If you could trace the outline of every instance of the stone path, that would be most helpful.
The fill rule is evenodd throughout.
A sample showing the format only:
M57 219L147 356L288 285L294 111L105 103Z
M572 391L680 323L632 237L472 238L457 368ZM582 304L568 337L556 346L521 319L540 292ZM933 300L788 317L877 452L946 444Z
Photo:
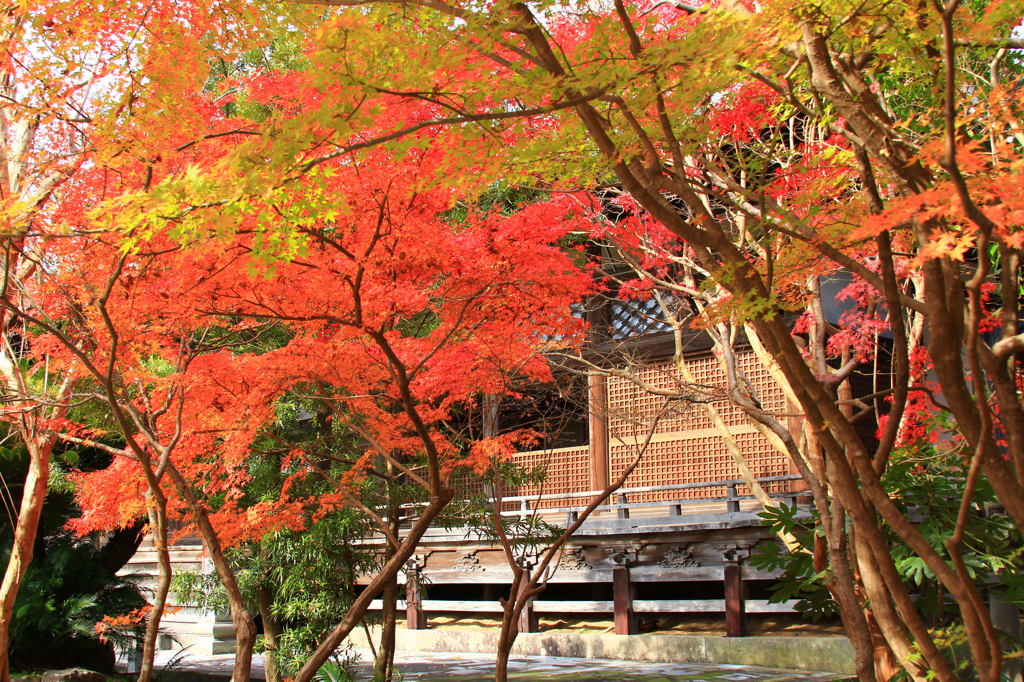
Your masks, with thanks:
M718 682L828 682L837 678L835 674L783 670L733 665L719 665L680 663L653 663L613 660L530 656L513 658L509 666L509 679L525 682L552 680L557 676L558 682ZM397 651L396 662L404 681L431 682L449 682L453 677L460 682L483 682L493 679L493 658L480 654L471 654ZM201 657L185 655L175 665L178 670L230 676L234 656L226 655ZM368 651L355 650L360 656L358 680L369 679L373 659ZM252 677L263 679L263 665L261 657L255 657ZM157 660L158 667L166 664L170 656L162 651Z

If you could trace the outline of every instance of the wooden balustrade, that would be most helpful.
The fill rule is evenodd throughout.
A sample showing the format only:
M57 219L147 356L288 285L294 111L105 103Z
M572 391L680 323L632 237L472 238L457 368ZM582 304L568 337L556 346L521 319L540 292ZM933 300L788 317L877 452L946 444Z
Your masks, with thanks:
M737 513L741 511L740 502L754 500L753 495L737 494L738 487L746 485L743 480L735 479L681 484L623 488L614 493L614 500L598 506L591 518L596 519L601 518L630 519L632 510L649 512L665 509L661 516L672 517L685 516L692 508L700 506L706 508L697 511L704 514L717 512L707 510L707 506L717 506L721 509L720 513ZM600 491L502 497L502 506L519 507L515 509L506 509L501 512L503 516L516 517L535 515L543 516L550 524L567 526L575 521L579 514ZM726 495L684 499L673 496L672 492L695 490L704 488L726 488ZM797 491L769 492L770 498L783 500L789 506L795 506L797 497L809 495L808 491ZM759 483L766 484L801 480L800 475L787 475L756 478ZM662 501L628 502L645 493L664 493ZM560 506L548 506L544 503L564 501ZM403 513L408 519L407 524L412 522L414 514ZM413 505L406 505L405 509L411 509Z

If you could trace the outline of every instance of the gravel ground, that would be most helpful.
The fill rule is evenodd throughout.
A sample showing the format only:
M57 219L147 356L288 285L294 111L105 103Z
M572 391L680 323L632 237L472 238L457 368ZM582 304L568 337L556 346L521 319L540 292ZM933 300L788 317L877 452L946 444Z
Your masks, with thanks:
M658 663L597 659L529 656L514 658L509 665L510 679L543 682L557 678L558 682L617 682L621 680L636 682L827 682L836 678L835 674L784 670L732 665L717 665L682 663ZM438 682L456 679L460 682L483 682L493 678L493 658L479 654L472 654L397 651L396 663L404 681ZM195 656L186 654L178 659L173 667L184 672L204 673L219 676L230 676L233 659L233 655ZM352 650L361 657L357 667L359 680L369 679L372 666L370 651ZM264 678L262 657L255 657L252 678ZM159 652L157 665L164 666L170 658L170 654Z

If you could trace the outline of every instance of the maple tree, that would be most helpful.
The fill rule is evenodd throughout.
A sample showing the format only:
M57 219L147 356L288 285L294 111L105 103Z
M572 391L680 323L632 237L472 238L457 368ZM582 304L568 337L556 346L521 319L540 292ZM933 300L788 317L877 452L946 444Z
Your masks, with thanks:
M920 8L890 2L867 8L836 2L825 8L778 2L753 9L737 4L717 10L668 3L646 6L616 4L611 12L579 6L571 15L522 2L475 8L455 3L409 3L396 13L384 2L323 3L361 6L360 11L332 14L310 40L309 67L324 96L310 112L276 116L266 135L249 143L234 169L247 175L245 192L274 191L326 162L382 143L407 150L424 127L466 140L467 155L509 151L508 176L529 160L531 172L557 176L585 186L611 173L645 215L686 243L696 264L729 295L703 315L741 320L755 332L805 415L817 451L832 467L821 481L808 466L803 471L837 521L851 520L856 546L828 548L854 558L866 596L847 590L845 609L862 679L876 679L875 648L861 605L869 598L884 642L912 677L954 675L915 609L878 525L878 515L924 561L959 604L975 665L982 680L997 678L1002 653L985 604L959 555L973 484L965 490L959 521L946 547L932 547L894 503L878 479L920 386L911 383L913 348L905 319L887 319L893 339L894 380L878 447L867 450L839 394L843 372L829 381L806 359L781 311L814 294L814 273L844 267L861 279L888 310L912 311L927 320L928 350L943 394L970 452L969 481L985 476L1018 528L1024 519L1019 472L1022 416L1014 355L1020 350L1018 294L1019 245L1015 194L1001 191L1018 183L1017 94L998 85L1006 49L1019 46L1008 34L1017 18L1012 3L997 3L980 10L955 2ZM990 316L983 297L991 265L983 256L964 286L959 260L973 250L997 253L1000 340L988 344L979 336ZM434 103L435 116L382 127L378 109L363 102L380 95ZM173 206L239 202L238 191L181 178ZM979 62L984 51L993 54L989 77L973 75L957 55ZM491 152L473 137L479 129L490 135ZM907 278L895 253L911 253ZM898 100L912 90L915 111ZM928 72L945 74L939 83L928 80ZM323 133L310 145L310 127ZM499 93L483 84L502 82ZM730 116L707 116L729 108Z
M406 483L419 485L428 499L407 536L398 537L395 515L383 519L346 489L346 479L334 481L339 502L351 503L375 519L387 543L387 563L298 675L311 674L359 620L372 599L393 580L416 547L420 535L453 495L447 480L457 467L472 466L477 457L494 455L494 446L466 446L448 439L445 422L452 406L476 401L479 393L503 393L507 372L544 379L548 369L536 354L543 340L559 329L565 343L580 326L568 308L589 287L589 280L554 243L576 223L551 217L572 207L555 202L529 207L510 217L472 215L455 227L438 218L450 197L430 195L414 187L423 174L399 164L398 175L387 177L387 195L380 190L382 179L357 165L356 170L367 177L347 177L342 185L353 202L356 188L369 183L347 221L360 221L364 229L350 231L340 227L302 228L314 242L310 252L292 264L275 266L275 271L292 270L291 286L329 295L316 307L312 300L227 290L217 294L220 305L231 305L229 315L246 314L305 323L320 331L325 324L339 326L332 345L317 352L313 339L298 338L287 351L303 358L305 375L301 378L329 408L334 421L358 433L370 446L350 477L379 457L404 476ZM309 269L307 263L315 253L326 260L323 268ZM414 166L432 163L430 154L405 159ZM323 277L346 286L342 292L326 287ZM414 190L403 197L400 186L411 180ZM495 444L508 452L509 442Z
M42 80L42 74L26 73L24 66L26 35L26 17L11 11L3 19L0 35L4 50L0 65L3 104L0 109L0 208L5 226L3 248L3 297L20 297L38 270L40 252L27 236L36 223L46 223L56 190L68 180L83 161L82 141L67 118L67 110L50 102L66 98L74 105L78 87L69 83L54 82L55 90L42 96L34 79ZM49 476L49 460L56 440L48 428L53 420L59 421L67 411L66 399L76 380L74 376L51 376L45 363L24 363L26 330L8 313L0 316L0 330L7 341L0 348L0 369L4 390L3 417L25 444L30 460L14 531L11 550L0 589L0 680L9 679L10 627L19 588L31 561ZM50 63L43 59L40 71L61 66L63 57L57 54Z
M65 196L68 184L83 168L106 163L116 166L147 156L159 158L165 138L158 127L132 126L156 111L176 118L174 130L185 131L206 118L194 116L196 98L185 98L185 107L170 106L169 89L200 91L205 68L166 69L170 54L150 49L153 45L181 48L173 63L188 67L190 57L203 62L204 47L216 42L227 54L263 31L264 25L250 8L204 3L151 2L122 4L115 18L103 8L59 1L24 3L7 8L0 23L0 90L0 203L5 227L2 298L15 309L31 309L39 277L49 259L48 239L64 237L63 211L80 211L82 195ZM0 680L9 678L7 654L13 606L32 555L32 548L46 486L51 452L63 429L71 394L83 377L79 373L51 373L46 353L29 353L31 330L9 308L0 315L0 328L8 342L0 349L5 408L3 416L28 447L31 461L11 552L0 591ZM87 201L96 202L104 197L101 189Z
M159 255L149 252L134 260L101 238L66 237L59 246L71 249L62 259L56 246L47 253L61 264L41 280L35 303L29 310L5 299L2 304L8 312L43 332L32 341L36 352L49 352L56 372L82 374L90 397L107 406L113 428L125 444L121 449L94 441L99 432L86 426L66 426L56 437L104 450L120 458L111 468L79 477L78 495L85 514L70 524L80 533L132 524L141 511L149 514L159 566L158 582L148 622L140 676L151 676L155 645L171 579L168 536L168 509L172 502L192 517L226 586L242 655L238 657L235 674L248 674L246 646L250 655L256 634L252 616L245 610L209 516L171 456L184 444L186 396L182 377L198 353L210 349L201 330L187 328L187 320L162 317L158 297L136 299L141 289L127 283L159 268ZM174 500L165 486L165 475L179 496ZM110 490L119 490L122 494L111 500Z
M122 101L135 131L124 155L140 162L134 189L111 200L89 227L120 229L129 251L169 237L188 244L193 261L224 265L218 277L193 275L202 286L160 300L188 301L205 291L204 314L308 326L290 350L315 369L322 352L315 342L336 333L389 370L398 410L324 393L337 418L362 429L400 464L422 446L429 502L414 528L420 532L444 503L447 440L431 430L453 403L430 404L425 395L460 395L444 378L459 376L468 359L444 345L462 338L442 323L423 336L403 336L397 319L416 310L361 310L367 300L399 306L392 291L428 307L434 295L391 281L363 297L363 275L351 274L342 300L360 312L318 313L285 293L282 272L314 294L336 293L339 272L300 265L311 255L358 253L337 240L333 225L355 218L339 210L337 197L364 194L360 218L389 215L391 190L368 180L409 153L421 166L397 184L403 197L426 192L431 178L472 188L485 176L586 187L614 179L634 202L637 217L686 244L680 253L716 295L698 311L707 325L745 326L806 420L806 444L768 424L808 480L827 531L817 557L831 556L835 588L864 682L884 677L886 650L915 678L955 678L896 570L879 519L913 550L956 601L980 680L996 680L1003 656L997 634L960 550L978 478L986 480L1018 530L1024 520L1024 427L1017 356L1024 347L1019 323L1021 104L1019 91L1002 86L1018 10L1008 1L977 8L956 1L919 6L902 2L694 6L673 2L559 9L532 3L388 2L355 0L311 4L360 6L357 11L327 11L309 37L301 71L225 78L202 97L206 71L198 45L219 26L191 4L155 17L187 12L193 32L165 33L195 69L166 67L172 50L147 52L146 74L154 79ZM921 534L880 482L894 445L934 404L928 392L955 417L968 475L955 528L938 547ZM855 420L860 411L843 375L864 358L864 342L884 327L892 337L892 386L869 407L887 417L871 450L858 437ZM419 234L388 252L393 276L413 276L416 266L458 266L466 274L495 254L450 228L436 233L420 215ZM285 350L249 358L214 352L189 366L206 388L254 389L232 377L344 386L338 375L289 377L268 364ZM820 302L820 277L840 267L860 278L861 317L839 330L819 313L806 318L806 344L783 313ZM525 284L538 243L525 216L502 239L507 288ZM253 415L227 422L217 402L190 413L213 425L260 425L278 388L266 387L245 406ZM217 464L240 463L254 430L236 438L207 436L204 446L231 453ZM355 620L348 616L296 677L305 682ZM263 273L276 287L260 288L256 279L226 283L229 261ZM260 120L217 118L233 97L238 106L260 106ZM368 595L394 579L408 536L371 586ZM169 159L214 148L212 159L169 167ZM489 298L452 291L442 310ZM245 36L257 25L242 5L231 13ZM471 392L497 390L478 366L476 378ZM545 308L518 302L531 324ZM475 262L438 263L465 249ZM924 365L934 370L938 392L921 380ZM268 526L262 521L233 531L235 538ZM136 108L134 102L160 100L169 107ZM211 477L209 462L186 474ZM841 357L840 369L828 368L830 351ZM493 333L485 317L473 334ZM267 266L267 254L293 258ZM452 253L423 252L445 243ZM837 574L853 566L860 578Z
M232 141L214 133L208 145L191 145L186 156L130 169L98 166L79 176L68 196L81 196L80 209L62 212L63 239L45 245L53 266L32 286L32 307L6 297L3 308L35 329L33 353L50 353L52 371L87 375L87 390L106 405L125 448L100 445L85 425L58 434L58 438L102 447L124 459L123 465L79 478L79 498L86 513L74 526L83 532L129 522L146 506L152 513L158 548L166 556L166 517L187 517L202 536L226 592L236 630L238 649L233 677L247 680L255 629L223 549L278 528L301 528L314 501L287 494L296 480L320 474L332 483L336 492L315 499L317 508L352 505L379 522L393 553L374 582L356 601L343 623L319 649L328 654L360 618L379 589L393 580L423 533L453 494L446 481L457 468L471 465L477 451L449 441L442 427L451 407L476 400L479 392L501 393L506 372L543 379L548 369L537 353L552 333L566 344L581 328L568 309L590 284L556 242L577 224L572 205L554 200L506 217L473 213L454 225L439 216L455 201L452 191L423 185L448 151L437 144L399 160L384 151L357 163L339 164L285 195L254 203L223 237L180 245L172 228L142 232L127 251L97 223L105 213L92 210L99 187L108 198L141 187L159 203L161 174L178 172L185 161L214 164ZM328 408L336 427L361 435L371 446L337 479L316 464L316 454L294 449L281 466L286 472L281 496L244 507L239 500L252 441L272 419L276 398L294 390L306 391ZM417 510L413 531L399 541L393 525L359 500L353 490L379 456L423 489L429 503ZM264 352L239 352L269 325L287 328L288 343ZM156 605L148 626L155 633L169 582L169 566L163 559ZM296 227L287 260L267 256L280 245L267 242ZM213 115L214 130L238 124ZM147 666L151 668L153 637L147 637Z

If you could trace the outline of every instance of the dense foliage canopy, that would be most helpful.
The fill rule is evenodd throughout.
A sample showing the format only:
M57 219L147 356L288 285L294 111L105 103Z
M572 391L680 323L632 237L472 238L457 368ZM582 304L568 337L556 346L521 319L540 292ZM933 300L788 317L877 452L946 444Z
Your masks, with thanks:
M379 574L295 676L307 682L408 558L425 529L451 499L454 471L483 471L531 436L452 427L518 382L551 378L544 350L579 348L585 329L570 307L595 293L657 300L676 332L699 325L711 333L729 378L716 399L735 403L798 468L813 491L819 530L803 549L842 613L863 682L887 678L899 665L914 679L956 680L956 670L909 593L910 564L952 596L973 671L985 682L999 679L1003 651L965 546L980 536L971 513L988 500L1006 509L993 543L1008 542L1024 524L1024 412L1021 405L1022 91L1016 2L785 1L585 3L334 0L271 4L234 0L122 3L115 8L47 0L10 7L3 21L0 190L6 255L0 319L7 341L0 356L5 416L24 443L31 463L0 598L0 657L8 649L7 626L30 559L53 447L58 442L92 445L116 456L111 467L76 478L84 515L71 525L82 534L148 518L162 561L144 668L169 585L168 518L188 519L205 540L224 586L240 641L236 679L247 679L255 627L225 549L275 532L300 531L340 508L357 509L374 523L389 547ZM961 477L946 530L912 523L901 492L907 449L926 442ZM730 358L739 330L800 412L799 426L764 411ZM414 531L401 538L392 526L395 497L368 484L374 478L417 488ZM850 276L848 311L838 321L823 314L822 277L839 270ZM884 354L885 385L867 397L850 394L849 375ZM482 209L476 197L499 186L544 193L544 201ZM313 437L289 434L281 411L290 404L318 423ZM855 423L871 412L880 426L875 439L862 440ZM270 467L280 486L271 494L250 485Z

